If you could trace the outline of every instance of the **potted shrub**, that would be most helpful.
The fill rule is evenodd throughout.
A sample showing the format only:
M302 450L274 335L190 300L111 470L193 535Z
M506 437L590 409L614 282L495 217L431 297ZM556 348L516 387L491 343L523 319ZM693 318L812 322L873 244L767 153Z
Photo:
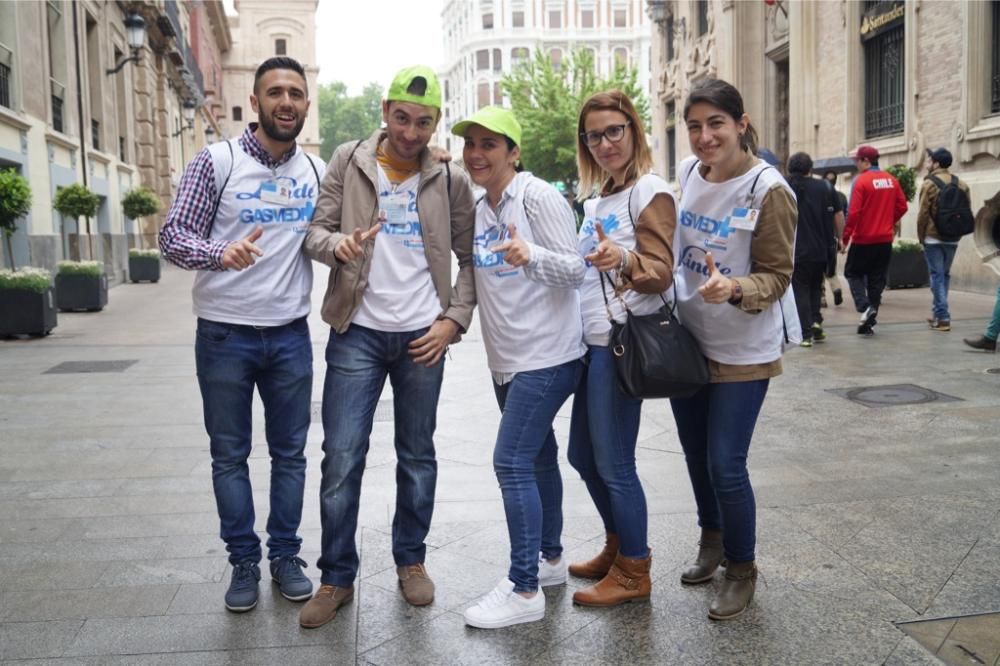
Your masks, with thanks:
M916 170L901 164L897 164L886 168L885 171L895 177L899 183L907 201L912 202L917 190L916 184L917 174Z
M56 292L58 309L65 311L81 310L92 311L100 311L108 303L108 283L103 271L103 263L98 261L59 261L56 279Z
M910 287L922 287L927 285L929 281L929 273L921 244L913 240L898 239L893 243L892 252L887 278L887 287L891 289Z
M11 270L16 272L16 268L11 237L17 230L16 221L30 211L31 203L31 190L27 179L12 169L0 170L0 229L2 229Z
M160 278L161 267L159 250L153 249L140 249L134 248L129 250L129 274L130 280L134 283L141 281L145 281L156 283Z
M49 272L38 268L24 268L18 271L0 270L0 336L31 335L41 336L48 335L58 322L51 279Z
M86 230L88 238L89 258L94 259L93 246L90 225L90 218L96 216L100 203L99 197L83 185L75 183L68 186L59 188L53 201L53 208L61 214L78 221L80 217L86 217ZM76 254L79 260L79 247Z

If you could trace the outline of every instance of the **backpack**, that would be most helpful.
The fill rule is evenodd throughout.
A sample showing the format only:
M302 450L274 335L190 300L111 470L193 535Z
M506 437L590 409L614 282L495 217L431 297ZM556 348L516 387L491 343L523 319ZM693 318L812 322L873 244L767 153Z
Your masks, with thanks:
M951 242L958 241L962 236L972 233L975 227L975 219L971 210L969 198L958 186L959 179L952 174L950 182L946 184L936 176L928 177L939 189L936 214L934 218L934 223L941 240Z

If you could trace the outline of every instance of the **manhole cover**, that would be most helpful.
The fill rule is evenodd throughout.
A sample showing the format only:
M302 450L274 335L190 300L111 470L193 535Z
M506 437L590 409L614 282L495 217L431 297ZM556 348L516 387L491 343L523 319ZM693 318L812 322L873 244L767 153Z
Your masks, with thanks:
M69 361L61 363L46 370L43 374L64 374L87 373L118 373L123 372L139 361L135 360L112 360L110 361Z
M393 421L393 401L389 399L378 401L375 411L373 421L376 422L389 422ZM315 422L321 422L322 418L322 402L316 401L312 403L312 420Z
M883 407L905 405L916 405L934 402L943 402L960 401L961 399L919 386L911 384L864 387L830 390L830 392L867 407Z
M1000 368L990 368L985 371L988 374L995 374L1000 375Z

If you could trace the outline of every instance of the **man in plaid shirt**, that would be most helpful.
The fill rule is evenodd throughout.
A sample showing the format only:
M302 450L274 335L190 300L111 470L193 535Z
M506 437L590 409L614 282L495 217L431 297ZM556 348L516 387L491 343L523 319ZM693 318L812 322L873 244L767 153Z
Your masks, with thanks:
M249 611L257 604L262 550L254 526L254 504L247 461L252 447L252 401L255 386L264 404L266 438L271 459L270 510L267 526L271 576L282 595L291 600L309 599L313 586L302 570L307 564L298 557L301 541L297 533L301 519L306 463L304 450L310 419L312 375L312 350L307 321L313 269L301 249L325 166L295 145L310 106L303 66L289 57L274 57L261 64L256 73L251 105L258 117L238 139L215 144L201 151L187 167L159 239L163 255L178 266L197 271L192 294L197 322L196 365L212 459L212 478L223 537L233 571L224 604L233 612Z

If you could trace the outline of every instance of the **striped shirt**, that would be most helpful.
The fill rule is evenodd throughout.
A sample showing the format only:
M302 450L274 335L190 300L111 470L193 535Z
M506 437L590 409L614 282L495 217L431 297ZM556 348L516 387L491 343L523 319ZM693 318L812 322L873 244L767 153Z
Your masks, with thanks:
M210 152L206 147L194 157L186 168L180 182L177 193L168 213L166 222L159 234L159 246L164 257L181 268L192 270L197 269L219 271L225 270L222 264L223 254L232 241L209 238L214 219L217 195L216 186L216 176ZM295 144L278 160L274 160L254 135L259 124L251 122L237 142L246 154L261 164L272 169L285 163L297 152Z

